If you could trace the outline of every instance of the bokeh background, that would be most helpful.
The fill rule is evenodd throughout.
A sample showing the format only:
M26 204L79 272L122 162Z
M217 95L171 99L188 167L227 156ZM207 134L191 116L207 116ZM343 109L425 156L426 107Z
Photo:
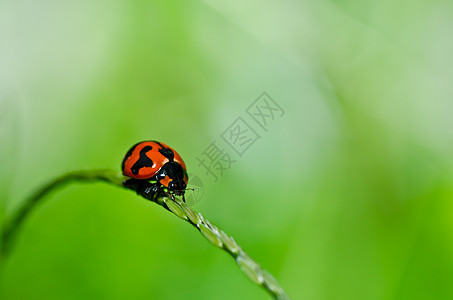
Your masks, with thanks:
M161 140L181 152L190 171L202 179L205 195L194 207L214 223L233 235L246 251L278 279L292 299L453 299L453 120L453 22L451 1L218 1L104 1L4 0L0 2L0 190L2 219L10 215L32 191L51 178L69 170L97 168L119 168L123 155L132 144L145 139ZM268 299L268 295L249 281L226 253L211 246L195 229L151 202L147 202L130 192L103 184L74 184L50 196L27 220L10 258L2 265L0 299ZM223 142L219 135L239 116L247 117L246 108L265 90L287 113L274 119L266 131L256 127L261 138L240 158ZM237 160L216 182L197 165L198 156L214 141Z

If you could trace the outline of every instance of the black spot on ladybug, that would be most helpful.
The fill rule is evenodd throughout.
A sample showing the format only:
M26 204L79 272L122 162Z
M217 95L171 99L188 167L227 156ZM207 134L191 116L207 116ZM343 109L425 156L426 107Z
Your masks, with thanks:
M141 149L140 153L139 158L134 164L131 169L132 173L135 175L137 175L138 174L140 169L144 167L152 167L154 163L153 162L146 154L148 151L152 150L152 146L145 146L145 147Z
M168 159L170 160L168 161L173 161L174 159L174 154L172 150L168 148L162 148L158 150L160 151L159 152Z
M140 143L135 144L131 149L130 147L130 149L126 154L122 162L122 171L124 171L125 167L125 163L126 161L132 154L135 149Z

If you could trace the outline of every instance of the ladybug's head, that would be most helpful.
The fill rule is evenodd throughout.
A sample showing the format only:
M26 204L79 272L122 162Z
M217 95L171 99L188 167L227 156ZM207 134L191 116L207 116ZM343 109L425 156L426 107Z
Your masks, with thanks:
M186 187L186 183L184 180L178 179L174 179L173 181L172 179L168 186L168 190L174 194L177 195L184 195Z
M156 176L156 178L163 186L167 188L170 193L177 195L184 195L185 190L187 186L188 177L186 172L180 164L176 162L168 162L160 169Z

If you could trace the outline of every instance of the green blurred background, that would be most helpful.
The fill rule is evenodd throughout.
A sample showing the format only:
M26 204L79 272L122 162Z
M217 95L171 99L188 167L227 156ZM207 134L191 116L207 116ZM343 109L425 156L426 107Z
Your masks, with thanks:
M453 121L453 17L453 1L218 1L99 1L6 0L0 1L0 190L2 218L14 211L28 194L48 180L69 170L96 168L119 169L122 156L133 143L150 138L166 142L183 155L189 170L204 180L204 196L194 208L229 233L265 268L272 272L293 299L453 299ZM130 192L103 184L74 184L54 194L27 219L10 259L4 264L0 287L0 299L268 299L266 293L252 284L240 271L229 255L209 245L195 229L151 202L147 202ZM219 136L265 90L287 113L273 121L267 131L257 128L261 138L241 157L230 154L237 161L216 183L197 166L197 158L213 140L228 150Z

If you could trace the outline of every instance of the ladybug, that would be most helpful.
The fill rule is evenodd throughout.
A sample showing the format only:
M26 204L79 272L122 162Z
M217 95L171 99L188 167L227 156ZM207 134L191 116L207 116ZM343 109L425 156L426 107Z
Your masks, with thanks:
M188 178L186 166L182 158L174 149L163 143L156 141L142 141L131 147L124 157L122 163L122 174L131 178L122 182L125 186L135 190L147 199L152 200L159 196L163 196L167 194L174 198L174 196L182 196L185 202L184 194L188 183Z

